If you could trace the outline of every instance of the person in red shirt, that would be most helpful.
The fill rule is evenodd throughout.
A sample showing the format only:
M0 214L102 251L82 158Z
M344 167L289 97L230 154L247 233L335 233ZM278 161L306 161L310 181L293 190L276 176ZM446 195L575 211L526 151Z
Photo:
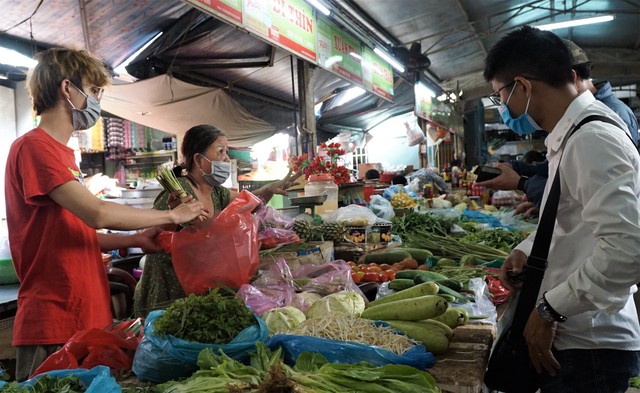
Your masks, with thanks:
M107 328L112 322L108 284L100 251L138 246L148 251L159 251L160 247L155 240L160 225L185 223L202 216L211 215L201 203L189 197L169 212L139 209L98 199L84 185L82 176L76 164L73 151L67 144L74 130L88 129L96 123L100 115L100 101L104 87L109 83L109 76L102 62L84 50L51 49L40 54L38 63L29 76L28 87L34 110L41 118L39 126L20 137L12 144L6 165L5 192L11 256L20 282L17 313L14 321L13 342L17 353L16 380L26 379L50 355L78 331L91 328ZM98 234L96 229L133 230L148 228L132 235Z

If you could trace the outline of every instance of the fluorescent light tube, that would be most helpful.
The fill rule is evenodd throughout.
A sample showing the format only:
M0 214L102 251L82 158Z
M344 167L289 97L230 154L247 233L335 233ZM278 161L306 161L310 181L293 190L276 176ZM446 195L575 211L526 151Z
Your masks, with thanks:
M11 49L3 47L0 47L0 64L5 64L17 67L33 68L37 65L37 61L31 58Z
M309 4L326 16L329 16L331 12L329 9L317 0L307 0Z
M607 22L614 20L614 15L604 15L606 16L601 16L589 18L569 20L568 21L553 23L537 26L536 27L541 30L552 30L564 28L573 27L591 24Z
M405 70L404 66L400 64L397 60L392 57L385 52L376 47L373 51L386 61L394 68L402 74Z
M119 74L123 74L128 75L128 73L126 70L126 66L132 61L141 53L148 47L164 33L160 32L151 39L139 49L130 56L122 63L115 68L114 71Z

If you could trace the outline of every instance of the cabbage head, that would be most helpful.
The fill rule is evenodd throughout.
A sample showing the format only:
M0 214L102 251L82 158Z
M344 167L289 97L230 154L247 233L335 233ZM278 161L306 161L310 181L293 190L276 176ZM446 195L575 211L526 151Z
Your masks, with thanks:
M305 314L298 309L292 306L284 306L286 307L274 308L264 313L261 317L264 321L272 334L279 333L285 333L295 328L306 320Z
M342 291L328 295L313 303L306 313L307 318L322 317L331 314L343 314L357 316L359 317L365 309L365 301L359 294L354 291Z

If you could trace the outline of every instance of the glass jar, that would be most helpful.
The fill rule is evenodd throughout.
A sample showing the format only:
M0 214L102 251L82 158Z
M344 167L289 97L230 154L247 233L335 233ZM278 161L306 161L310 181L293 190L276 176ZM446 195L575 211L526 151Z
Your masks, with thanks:
M315 207L315 214L322 214L338 209L338 186L334 183L333 176L329 174L319 174L315 175L310 175L309 182L304 186L305 196L310 196L327 195L327 198L323 204Z

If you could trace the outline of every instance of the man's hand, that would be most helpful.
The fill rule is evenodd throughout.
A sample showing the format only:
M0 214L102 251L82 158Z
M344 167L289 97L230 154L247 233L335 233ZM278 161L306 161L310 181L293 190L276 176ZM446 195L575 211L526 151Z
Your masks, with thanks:
M553 355L551 351L552 344L555 336L557 323L551 323L541 318L535 308L530 315L524 330L524 334L527 344L530 359L532 364L538 373L542 373L543 367L550 375L555 376L558 369L560 369L560 365Z
M171 211L176 208L182 204L186 204L191 202L195 200L192 195L188 195L182 198L179 198L181 191L175 191L170 194L167 203ZM202 214L196 217L193 221L193 223L197 222L201 222L212 216L211 212L207 214Z
M515 190L519 181L521 176L514 170L510 164L506 163L499 163L493 166L499 169L503 172L500 175L492 179L481 182L477 182L476 184L492 189L497 190Z
M150 253L156 253L162 251L163 249L159 243L156 240L157 235L162 231L162 227L151 227L138 232L132 235L135 239L134 240L135 247L140 247L145 254Z
M196 200L192 196L186 198L191 198L186 202L182 202L175 207L170 210L170 213L173 223L180 224L187 223L195 219L198 219L195 221L202 221L207 218L211 216L212 213L207 210L201 202Z
M509 256L506 259L500 269L500 283L511 292L520 288L522 284L521 281L514 280L513 277L522 273L527 260L527 255L523 252L519 250L513 250Z

